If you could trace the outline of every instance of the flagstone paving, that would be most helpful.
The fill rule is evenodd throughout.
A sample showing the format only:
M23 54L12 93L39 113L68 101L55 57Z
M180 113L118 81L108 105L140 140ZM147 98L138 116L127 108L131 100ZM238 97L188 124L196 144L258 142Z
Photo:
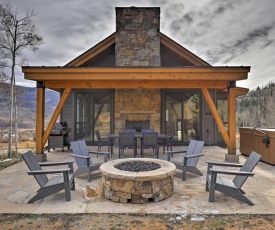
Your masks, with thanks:
M250 206L240 202L216 191L216 196L215 203L208 203L208 192L205 191L205 177L207 164L205 162L209 159L219 161L223 161L228 150L214 146L205 146L203 149L204 156L199 159L198 167L204 175L200 177L189 173L186 181L182 181L180 171L177 171L174 180L174 194L170 197L159 202L152 202L145 204L116 203L105 198L102 195L101 175L99 171L92 174L92 182L87 182L85 175L76 178L76 190L72 192L72 202L65 202L63 191L31 204L27 203L40 187L33 177L27 174L28 169L24 162L18 163L0 171L0 213L27 213L31 214L54 213L118 213L141 214L175 214L179 215L222 214L275 214L275 167L262 162L259 163L254 170L256 176L248 178L243 187L247 197L256 205ZM57 150L47 154L49 161L74 160L70 155L70 149L63 152ZM154 153L148 149L144 157L155 157ZM132 157L132 151L126 151L124 157ZM246 157L240 154L240 163L245 162ZM96 162L103 160L93 155L92 160ZM175 156L172 160L177 161L183 160L179 156ZM163 154L161 149L160 159L166 159L166 154ZM174 147L175 150L185 149L187 147ZM115 156L118 156L118 151L115 147ZM94 150L97 148L93 146L89 150Z

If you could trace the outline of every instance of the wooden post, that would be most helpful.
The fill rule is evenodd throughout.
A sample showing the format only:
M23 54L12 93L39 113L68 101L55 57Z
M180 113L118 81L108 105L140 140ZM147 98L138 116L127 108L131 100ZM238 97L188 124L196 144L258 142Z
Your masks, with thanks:
M229 139L228 154L232 155L236 155L236 98L235 89L233 88L229 88L228 99L228 127Z
M44 152L44 146L42 143L42 139L44 131L44 124L45 98L45 93L44 82L37 82L37 91L36 118L36 154L43 154Z
M58 117L71 91L71 88L65 88L65 89L56 108L47 127L44 133L42 140L42 145L44 146L49 136L52 129L55 124Z
M225 128L221 118L211 97L207 88L201 88L201 90L203 94L211 112L216 122L216 123L220 130L222 136L228 148L229 146L229 136L226 129Z

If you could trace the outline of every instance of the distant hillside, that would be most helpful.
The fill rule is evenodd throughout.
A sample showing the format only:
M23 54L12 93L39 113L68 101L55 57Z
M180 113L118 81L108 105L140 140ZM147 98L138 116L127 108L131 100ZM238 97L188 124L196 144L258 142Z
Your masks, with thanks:
M237 102L237 111L238 127L252 127L271 128L275 128L275 120L274 116L275 112L275 83L270 83L262 88L258 87L256 90L251 90L246 96L238 97Z
M29 87L17 86L17 91L19 92L19 96L17 97L18 101L18 114L19 128L35 128L36 112L36 87ZM46 122L49 120L59 100L59 93L51 90L45 89L45 118ZM0 94L0 107L5 109L0 109L0 128L8 128L8 119L9 113L6 98ZM8 85L5 87L9 87Z

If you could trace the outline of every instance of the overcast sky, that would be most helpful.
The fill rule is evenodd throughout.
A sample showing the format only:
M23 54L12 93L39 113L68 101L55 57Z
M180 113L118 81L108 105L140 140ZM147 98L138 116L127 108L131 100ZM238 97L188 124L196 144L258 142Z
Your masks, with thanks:
M23 0L0 0L1 3L10 2L23 16L28 9L34 9L37 14L34 20L45 42L36 53L24 52L28 60L28 66L60 66L64 65L111 34L115 31L115 7L127 7L131 6L142 7L161 7L160 31L168 36L210 64L216 66L251 66L251 71L248 76L248 80L240 81L237 85L241 87L254 88L265 85L271 81L275 81L275 0L149 0ZM35 82L24 80L21 68L17 68L17 85L35 86Z

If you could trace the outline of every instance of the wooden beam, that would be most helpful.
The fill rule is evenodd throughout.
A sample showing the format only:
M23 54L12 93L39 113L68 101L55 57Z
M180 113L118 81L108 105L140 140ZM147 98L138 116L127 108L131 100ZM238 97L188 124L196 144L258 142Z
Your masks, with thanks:
M45 105L44 92L44 88L42 87L37 88L37 92L36 111L36 154L43 154L44 152L44 146L42 141L43 137L44 127L44 109Z
M211 97L207 88L201 88L203 94L206 101L213 116L219 129L220 129L221 134L227 146L228 148L229 146L229 136L227 130L225 128L221 118Z
M250 90L246 88L236 87L238 88L234 88L234 94L237 96L235 97L247 95L249 91Z
M247 74L250 68L248 67L193 67L171 68L160 67L150 68L145 67L143 68L97 68L75 67L43 67L23 67L24 77L29 80L44 81L49 81L51 80L56 81L63 80L72 81L76 79L80 81L83 80L89 81L94 80L108 80L112 81L117 80L142 80L146 81L151 80L187 80L191 81L195 80L232 81L242 80L247 79Z
M227 81L207 81L201 80L203 81L177 80L173 80L175 81L169 80L170 81L164 80L162 81L158 80L136 81L127 80L123 81L114 80L112 81L107 80L95 81L55 81L47 81L45 84L47 88L58 89L66 87L71 88L84 88L82 89L89 88L130 88L170 88L199 88L204 87L216 89L222 89L227 88Z
M200 73L193 72L187 73L164 73L166 72L160 73L133 73L135 72L129 73L102 73L98 74L86 73L78 73L72 72L70 73L54 73L56 74L49 73L33 74L29 74L26 79L31 80L40 81L57 80L55 81L62 80L67 80L69 81L77 79L80 80L102 80L102 79L111 81L116 80L213 80L220 81L218 80L227 81L234 81L246 79L246 74L242 73Z
M47 127L44 133L42 141L42 145L44 146L49 136L52 129L55 124L58 117L71 91L71 88L65 88L65 89L56 108Z

